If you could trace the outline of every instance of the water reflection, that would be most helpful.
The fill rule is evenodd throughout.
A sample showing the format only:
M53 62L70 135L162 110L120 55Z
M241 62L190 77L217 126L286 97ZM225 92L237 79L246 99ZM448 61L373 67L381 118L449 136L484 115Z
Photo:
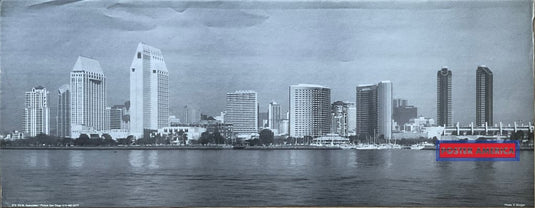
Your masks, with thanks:
M142 168L143 166L143 151L133 150L134 151L130 151L129 156L129 162L131 167L138 168Z
M147 166L151 169L155 169L159 168L158 161L158 151L154 150L150 151L148 159L149 161L149 165Z
M81 151L69 151L69 167L78 168L82 167L84 164L84 159L83 155Z
M25 156L25 163L30 167L36 167L37 165L37 155L36 151L31 151L27 156L26 158Z

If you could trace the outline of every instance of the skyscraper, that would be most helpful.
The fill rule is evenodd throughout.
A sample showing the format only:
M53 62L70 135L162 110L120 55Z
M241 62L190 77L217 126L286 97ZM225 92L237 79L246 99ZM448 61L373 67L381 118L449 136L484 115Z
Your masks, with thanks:
M394 99L393 110L393 120L396 121L399 126L402 126L410 121L410 119L417 118L417 108L413 106L408 105L408 101L403 99Z
M289 111L290 117L289 119L290 125L289 129L291 137L303 137L308 136L315 137L319 137L330 132L331 124L331 96L330 98L331 92L330 88L324 86L307 84L299 84L289 86Z
M349 135L348 131L349 129L349 117L348 104L342 101L337 101L332 104L331 112L332 112L331 118L332 120L331 128L332 128L331 132L339 135L345 137Z
M493 74L488 67L483 65L478 67L476 73L476 124L479 126L485 125L486 122L488 126L489 125L493 125Z
M186 124L190 124L198 122L201 120L201 114L199 110L191 105L185 105L183 109L182 119L181 122Z
M233 124L233 130L235 134L244 135L255 133L258 133L258 110L257 93L254 91L237 91L232 93L227 93L226 98L226 113L224 117L224 122L227 124Z
M366 137L370 137L372 136L377 137L382 135L386 139L391 139L392 129L392 83L389 81L382 81L375 85L361 85L357 86L356 104L357 106L357 134Z
M36 87L32 88L32 90L25 93L25 103L24 126L24 132L29 136L35 136L41 133L49 134L49 109L47 100L48 90L40 85Z
M161 50L143 43L139 43L130 68L130 134L138 137L142 137L145 129L155 130L163 127L168 126L169 110L169 75Z
M62 138L65 137L70 137L71 132L70 131L71 118L70 120L71 113L70 110L71 109L70 102L70 85L66 84L66 85L61 86L58 91L58 98L57 123L57 136Z
M277 102L273 101L268 105L268 127L273 130L274 130L275 133L280 133L281 111L280 113L280 110L281 106Z
M443 67L442 69L437 72L437 125L442 126L450 126L453 124L452 119L452 111L453 113L452 104L452 72L447 67Z
M348 116L348 132L349 136L356 135L357 117L356 103L354 102L347 102L347 101L345 102L348 108L347 112Z
M110 129L123 129L123 118L126 112L126 107L123 105L115 105L111 107L110 112Z
M99 131L105 129L106 119L105 113L106 109L106 79L98 61L85 57L79 56L70 74L71 106L71 134L70 136L75 138L87 131Z

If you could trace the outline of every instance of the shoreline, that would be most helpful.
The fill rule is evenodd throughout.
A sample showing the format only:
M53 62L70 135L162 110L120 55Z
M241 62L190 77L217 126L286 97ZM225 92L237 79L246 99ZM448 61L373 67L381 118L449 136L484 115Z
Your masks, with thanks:
M15 147L0 147L0 151L3 150L342 150L342 148L338 147L319 146L301 145L294 146L288 145L290 146L248 146L239 149L235 149L231 146L97 146L85 147L81 146L61 147ZM532 147L520 147L519 151L532 151L535 149ZM421 150L437 150L434 148L425 148Z
M76 147L1 147L0 150L341 150L341 148L335 147L328 147L306 146L270 146L266 147L256 146L248 146L242 149L235 149L231 146L224 147L222 146L113 146L105 147L101 146L87 147L78 146Z

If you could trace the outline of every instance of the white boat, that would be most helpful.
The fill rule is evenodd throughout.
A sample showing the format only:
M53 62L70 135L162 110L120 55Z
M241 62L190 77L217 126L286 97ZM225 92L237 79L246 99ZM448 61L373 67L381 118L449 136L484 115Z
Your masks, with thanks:
M417 150L421 150L425 148L426 149L435 149L435 145L427 142L422 142L424 143L415 144L410 146L410 149Z

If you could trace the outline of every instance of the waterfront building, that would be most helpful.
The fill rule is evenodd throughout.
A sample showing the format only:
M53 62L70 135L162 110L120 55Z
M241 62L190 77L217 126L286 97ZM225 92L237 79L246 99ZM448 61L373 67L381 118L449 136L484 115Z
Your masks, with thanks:
M185 105L183 109L182 117L181 122L186 124L190 124L198 122L201 120L201 114L198 108L194 107L191 105Z
M444 126L451 126L453 125L452 121L453 117L452 115L453 111L452 106L452 72L447 67L443 67L442 69L437 72L437 125Z
M337 101L332 104L331 113L331 117L332 121L331 128L332 128L331 132L339 135L340 136L345 137L349 136L349 117L348 106L345 102L341 101Z
M70 85L68 84L64 84L66 85L61 86L58 91L58 100L57 119L56 123L57 125L56 132L56 136L60 137L61 138L70 137L71 132L70 131L71 120L70 118L71 114L70 109L71 111L70 100Z
M476 124L479 126L489 125L492 126L493 124L493 74L489 68L483 65L477 67L476 74Z
M348 124L348 134L349 136L353 136L356 135L357 117L356 103L354 102L348 102L346 101L347 108Z
M280 110L281 106L277 102L273 101L268 105L268 128L270 128L276 134L277 134L281 131L280 130L281 113Z
M268 112L259 112L258 115L258 126L259 130L262 129L267 128L268 126L268 116L269 118Z
M139 43L134 56L130 69L130 133L138 138L143 136L145 130L156 130L169 125L168 121L169 115L169 74L161 50L143 43Z
M103 73L100 63L96 60L85 57L79 56L70 74L71 106L71 137L76 138L82 133L86 132L106 130L106 119L106 78Z
M394 99L393 104L393 120L400 126L402 126L407 123L412 119L417 117L417 108L413 106L408 105L408 101L404 99Z
M125 125L123 119L123 118L125 115L126 111L126 107L123 105L115 105L110 108L110 129L124 129Z
M378 137L382 135L385 139L391 139L392 127L392 83L389 81L382 81L377 84L360 85L356 87L357 94L356 92L357 118L357 135L364 137Z
M25 102L24 125L24 131L26 135L32 137L42 133L45 134L49 134L50 129L49 122L49 110L47 98L49 91L45 88L41 86L33 87L32 90L25 93Z
M301 138L306 136L319 137L329 133L331 129L331 101L330 103L331 96L331 92L330 88L321 85L303 84L289 86L289 133L291 137Z
M258 133L258 110L257 93L254 91L247 90L245 91L238 91L226 94L226 113L224 116L224 122L227 124L232 124L234 133L242 135L249 135Z

